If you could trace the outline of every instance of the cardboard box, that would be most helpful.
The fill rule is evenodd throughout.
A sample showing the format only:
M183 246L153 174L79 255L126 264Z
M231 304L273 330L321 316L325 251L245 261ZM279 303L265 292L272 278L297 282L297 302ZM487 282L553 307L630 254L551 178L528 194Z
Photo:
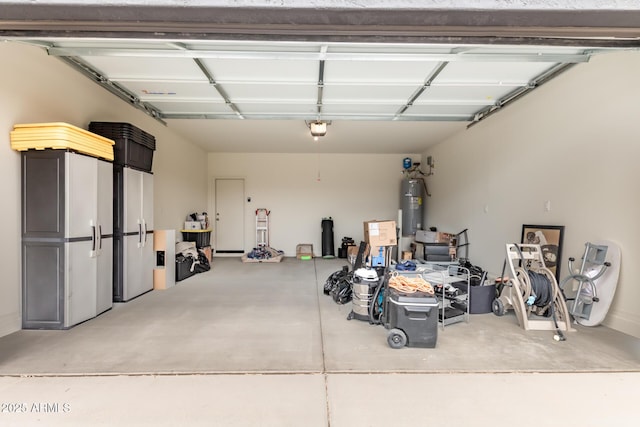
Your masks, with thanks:
M358 246L348 246L347 249L347 258L348 262L354 265L356 261L360 247ZM369 247L368 243L365 247L362 257L363 265L366 261L366 259L369 248Z
M347 257L352 257L350 256L356 257L358 253L359 249L359 246L348 246L347 251Z
M371 246L369 254L369 260L368 265L372 267L382 267L386 265L386 246Z
M423 243L449 243L454 236L453 234L449 233L440 232L436 232L421 230L417 230L415 236L415 241Z
M201 224L199 221L185 221L184 228L186 230L200 230L202 229Z
M413 258L413 254L412 251L402 251L402 260L410 260Z
M200 248L203 252L209 263L211 264L212 260L212 247L210 246L207 246Z
M417 259L423 259L424 257L424 250L425 244L419 242L415 242L413 243L412 244L412 249L414 253L414 257Z
M364 221L364 240L371 246L393 246L397 245L397 237L396 222L388 220L380 221L376 220Z
M299 259L306 259L313 258L313 245L311 244L298 244L296 247L296 258Z
M155 230L153 234L153 249L155 252L156 266L153 271L153 285L154 289L159 290L167 289L175 285L175 264L173 260L175 260L175 230Z

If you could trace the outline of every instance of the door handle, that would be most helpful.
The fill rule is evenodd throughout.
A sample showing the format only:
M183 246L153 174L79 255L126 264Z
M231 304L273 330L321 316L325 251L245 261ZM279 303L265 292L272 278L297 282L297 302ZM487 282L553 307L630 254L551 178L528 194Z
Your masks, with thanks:
M147 240L147 225L145 220L143 218L143 225L144 235L144 239L143 246L146 246Z
M96 233L96 227L97 226L93 225L93 221L91 221L91 249L89 255L90 258L95 258L97 255L96 247L97 241L96 243L97 238Z
M102 233L101 224L99 224L98 227L98 235L97 235L99 240L98 242L98 246L99 250L102 250Z

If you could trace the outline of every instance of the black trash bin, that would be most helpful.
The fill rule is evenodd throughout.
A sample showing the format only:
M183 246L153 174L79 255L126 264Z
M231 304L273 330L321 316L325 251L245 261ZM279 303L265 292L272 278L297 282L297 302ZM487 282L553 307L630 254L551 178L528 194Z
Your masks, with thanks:
M492 312L492 305L495 298L497 297L495 284L489 284L491 285L475 286L470 286L469 301L469 310L470 314L483 314Z

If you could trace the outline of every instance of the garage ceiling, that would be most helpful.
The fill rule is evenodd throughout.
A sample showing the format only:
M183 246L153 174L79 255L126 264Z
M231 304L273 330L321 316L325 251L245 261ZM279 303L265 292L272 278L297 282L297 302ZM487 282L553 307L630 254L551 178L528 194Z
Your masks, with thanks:
M159 7L126 2L110 6L60 8L46 1L40 7L15 4L5 7L8 19L0 22L0 31L10 36L6 38L39 46L50 55L58 57L120 97L210 151L257 152L418 152L493 114L577 63L581 63L621 42L634 47L639 39L632 14L621 11L574 13L532 10L508 11L487 10L481 11L396 8L379 1L377 9L354 7L349 9L332 6L315 10L322 2L312 2L302 7L278 7L267 1L268 7L186 7L170 2ZM329 121L328 133L315 144L310 143L309 122ZM607 26L615 31L615 40L607 36Z
M161 119L400 120L423 121L472 121L484 112L518 93L534 87L567 65L587 61L593 50L555 47L529 47L454 46L352 43L276 42L245 42L56 39L34 43L46 43L49 55L59 56L96 76L100 82L122 92L126 97Z
M175 121L177 128L194 127L199 134L202 125L185 121L233 120L259 120L298 121L300 131L307 133L307 125L314 121L330 121L328 136L335 132L334 121L391 121L434 122L433 128L460 129L482 118L543 83L574 64L584 62L600 50L572 47L354 43L288 42L278 41L224 41L55 38L25 41L45 48L48 54L62 59L121 97L171 127ZM462 126L442 126L439 122L463 122ZM240 127L233 126L237 135Z

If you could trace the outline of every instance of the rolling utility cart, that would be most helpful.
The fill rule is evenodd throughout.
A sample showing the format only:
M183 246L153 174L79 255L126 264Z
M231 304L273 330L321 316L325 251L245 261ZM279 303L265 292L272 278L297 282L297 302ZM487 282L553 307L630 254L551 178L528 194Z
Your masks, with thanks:
M439 276L431 275L435 282L436 294L440 304L439 319L443 328L447 325L469 320L469 313L470 305L469 301L470 281L470 274L468 269L457 264L450 264L445 267L444 282L438 282Z
M433 287L435 296L438 303L438 322L440 322L443 328L448 325L464 321L469 322L469 310L470 306L469 302L470 274L468 269L456 263L439 264L431 263L417 263L415 271L398 271L398 273L411 278L420 277L426 281Z

